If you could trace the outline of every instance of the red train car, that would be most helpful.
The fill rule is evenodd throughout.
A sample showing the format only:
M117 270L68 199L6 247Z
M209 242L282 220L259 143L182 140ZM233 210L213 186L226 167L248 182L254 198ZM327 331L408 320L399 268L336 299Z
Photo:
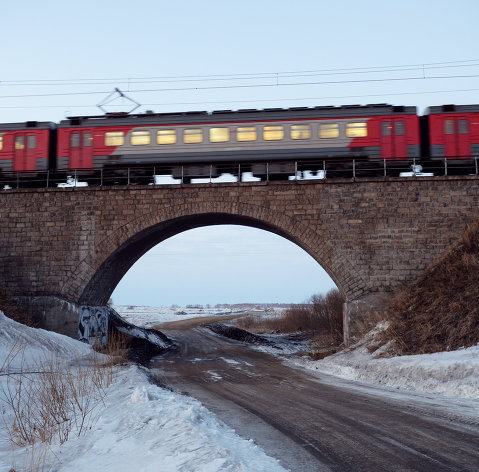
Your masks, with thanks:
M52 123L46 122L32 122L22 123L12 123L0 124L0 170L4 172L11 171L46 171L49 167L49 148L51 132L53 127Z
M479 156L479 105L453 105L433 106L426 109L426 116L429 139L429 155L433 158L449 158L458 159Z
M160 165L198 163L221 163L324 159L328 160L359 157L373 159L406 159L420 156L420 144L419 121L415 107L394 106L383 104L362 106L356 105L336 107L301 107L286 109L278 109L201 112L125 115L69 118L58 125L57 169L96 169L108 166Z

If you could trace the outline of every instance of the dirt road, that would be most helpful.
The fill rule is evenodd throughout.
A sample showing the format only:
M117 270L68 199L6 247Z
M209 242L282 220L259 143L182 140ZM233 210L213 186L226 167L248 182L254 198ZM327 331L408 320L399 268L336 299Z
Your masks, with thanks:
M304 371L286 366L278 359L237 342L222 338L188 320L179 324L170 323L161 327L164 332L178 341L179 349L152 362L152 375L161 383L198 399L224 422L236 430L241 436L252 439L270 455L279 459L284 467L295 472L342 471L479 471L479 422L467 403L449 408L423 396L384 394L381 390L356 388L343 381L335 381L328 377L316 378ZM200 318L199 322L203 325L209 321Z

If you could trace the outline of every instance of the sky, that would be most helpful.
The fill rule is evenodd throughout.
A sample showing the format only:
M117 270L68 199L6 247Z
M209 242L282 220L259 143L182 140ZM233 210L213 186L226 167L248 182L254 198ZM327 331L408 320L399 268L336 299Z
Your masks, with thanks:
M0 123L33 120L58 122L66 116L100 114L97 105L117 87L142 106L136 112L151 110L156 112L379 103L417 106L420 113L429 105L479 103L479 59L477 34L478 0L407 0L388 2L374 0L330 2L318 0L288 1L284 0L204 1L183 0L167 1L84 0L79 2L24 0L2 4L0 91ZM277 302L301 302L314 293L324 293L334 285L315 261L290 242L271 234L250 228L204 227L172 238L153 249L130 270L112 295L115 303L151 305L250 301ZM106 111L128 111L128 102L115 99ZM200 255L195 259L184 252Z

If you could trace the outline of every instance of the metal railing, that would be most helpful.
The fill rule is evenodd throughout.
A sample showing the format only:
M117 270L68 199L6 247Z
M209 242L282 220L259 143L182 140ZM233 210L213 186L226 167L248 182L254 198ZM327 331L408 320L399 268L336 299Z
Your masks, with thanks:
M82 169L29 172L4 172L0 174L0 190L8 190L18 188L72 188L89 186L100 187L104 186L210 184L249 182L268 182L281 180L290 181L344 179L357 179L375 177L421 177L463 175L479 175L479 156L461 158L423 159L416 158L404 160L373 160L357 158L352 159L279 161L195 164L175 164L140 167L111 168L107 167L95 170Z

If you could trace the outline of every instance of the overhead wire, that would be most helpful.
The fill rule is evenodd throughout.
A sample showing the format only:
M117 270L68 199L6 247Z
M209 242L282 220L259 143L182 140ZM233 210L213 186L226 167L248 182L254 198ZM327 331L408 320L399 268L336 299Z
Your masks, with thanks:
M416 81L459 78L478 78L479 74L472 74L468 75L431 76L421 77L399 77L375 79L361 79L318 81L290 82L278 82L267 84L252 84L220 85L214 85L202 87L178 87L147 89L131 89L127 92L134 93L170 92L177 91L221 90L230 89L263 88L271 88L307 85L330 85L360 83L376 83L406 81ZM0 99L11 98L32 98L49 97L72 96L98 95L108 93L111 91L102 90L100 91L76 92L63 92L39 94L0 95Z

